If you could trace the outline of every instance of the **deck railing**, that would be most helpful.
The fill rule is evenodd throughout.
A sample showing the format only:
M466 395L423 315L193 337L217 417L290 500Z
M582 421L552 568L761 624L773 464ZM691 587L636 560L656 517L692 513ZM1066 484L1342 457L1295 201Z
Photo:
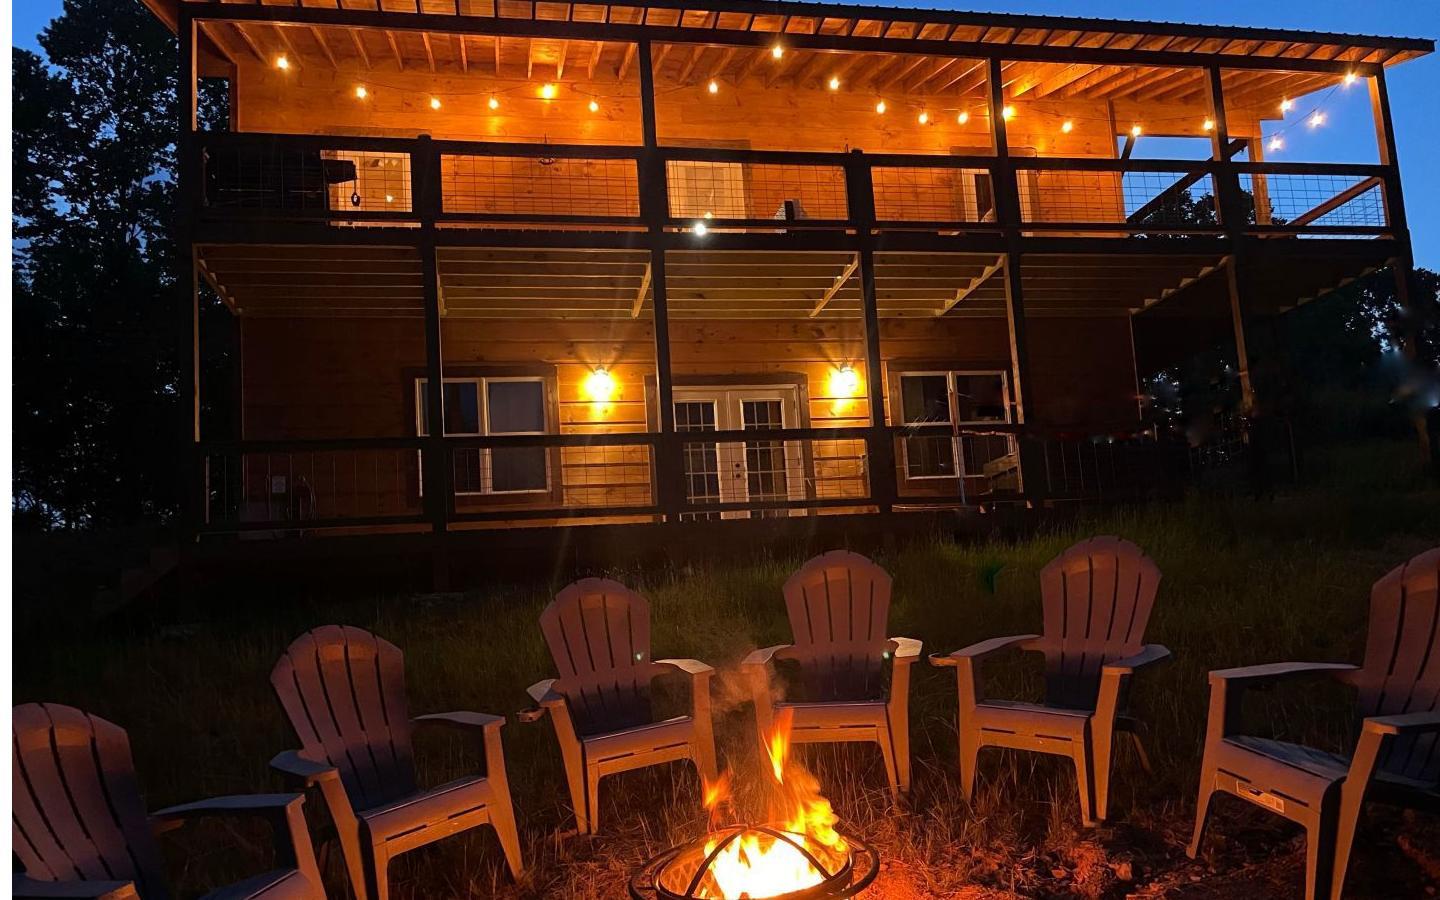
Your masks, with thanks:
M1226 173L1249 198L1233 206L1246 211L1245 230L1269 236L1373 236L1387 233L1392 220L1384 187L1389 170L1385 166L1093 158L1014 158L1008 167L993 157L661 148L665 206L647 219L640 147L225 133L200 134L202 183L200 222L259 220L321 222L336 226L418 224L427 213L441 226L630 230L656 225L669 230L694 230L697 224L720 230L854 230L859 223L854 197L867 195L875 230L987 231L1009 228L1023 234L1141 235L1212 235L1226 228L1216 197ZM1000 179L1010 178L1020 207L1015 221L1004 221Z

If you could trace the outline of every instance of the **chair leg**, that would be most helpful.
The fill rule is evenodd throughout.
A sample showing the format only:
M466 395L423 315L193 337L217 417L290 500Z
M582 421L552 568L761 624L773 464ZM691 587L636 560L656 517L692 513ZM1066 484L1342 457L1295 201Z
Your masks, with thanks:
M512 804L507 796L506 801L494 804L491 808L491 823L495 829L512 876L517 882L521 877L524 869L518 833L518 828Z
M373 896L368 889L368 869L361 843L359 823L352 817L348 823L335 822L337 835L341 845L341 853L346 869L351 888L357 900L369 900Z
M597 832L599 827L599 785L601 776L596 768L588 766L585 773L586 791L586 805L589 828L589 833L593 834Z
M1093 774L1091 770L1092 748L1088 730L1084 739L1076 743L1072 750L1072 759L1075 766L1082 827L1092 827L1096 824L1093 805Z
M1091 767L1093 779L1094 801L1094 812L1096 820L1102 822L1106 820L1108 813L1108 798L1113 760L1113 731L1108 728L1102 727L1094 730L1091 741Z
M1335 808L1338 804L1332 800L1333 792L1328 793L1317 814L1306 825L1306 868L1304 897L1308 900L1328 900L1334 863L1334 853L1337 812Z
M1154 774L1151 762L1143 740L1139 732L1141 725L1136 722L1135 729L1126 732L1132 742L1142 770L1148 777Z
M888 728L877 735L876 742L881 750L887 774L892 801L899 804L901 796L900 776L897 767L897 760L895 751L892 745L891 737Z
M1187 848L1187 854L1190 859L1196 859L1207 828L1211 802L1215 792L1214 787L1214 782L1217 772L1207 766L1202 769L1198 795L1195 821L1192 839Z
M389 856L384 845L371 845L369 851L368 886L372 900L388 900L388 874Z
M577 834L588 834L591 827L587 813L585 783L586 772L583 757L583 750L578 740L572 744L562 741L561 748L568 789L576 821Z
M698 738L691 749L697 770L706 784L710 784L718 780L718 770L715 746L712 738Z
M959 729L959 752L960 786L962 794L967 801L973 800L978 766L978 754L982 745L981 738L978 730L961 721Z
M911 759L909 743L909 726L908 721L892 724L889 735L894 752L899 793L908 794L911 786Z
M1348 780L1342 788L1340 808L1337 819L1333 871L1331 879L1331 900L1341 900L1350 857L1364 802L1364 788L1351 785Z

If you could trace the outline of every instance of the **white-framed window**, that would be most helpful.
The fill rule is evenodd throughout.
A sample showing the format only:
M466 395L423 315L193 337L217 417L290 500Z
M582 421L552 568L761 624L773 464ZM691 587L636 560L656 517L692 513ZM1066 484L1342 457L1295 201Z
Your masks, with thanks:
M974 443L958 441L957 436L961 430L989 424L1005 424L1011 422L1007 375L999 370L929 370L899 373L899 404L901 425L950 425L953 434L926 434L905 437L903 443L905 471L908 479L950 479L974 473L986 460L977 459Z
M534 376L444 378L445 436L545 435L547 431L545 379ZM550 466L547 448L540 446L489 448L457 448L453 453L452 487L456 496L541 493L550 491ZM415 383L416 429L421 437L430 434L426 398L428 379L418 378Z

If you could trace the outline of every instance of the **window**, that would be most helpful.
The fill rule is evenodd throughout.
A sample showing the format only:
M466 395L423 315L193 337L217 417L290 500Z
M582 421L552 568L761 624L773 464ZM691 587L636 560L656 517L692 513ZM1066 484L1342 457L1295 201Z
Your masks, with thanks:
M925 434L905 437L903 443L906 477L912 479L953 478L974 473L995 455L970 439L962 441L958 435L964 426L1010 422L1006 373L995 371L935 371L901 373L899 379L901 419L903 425L951 425L952 434ZM1001 436L999 442L1008 446L1009 436ZM959 445L964 447L964 454L956 453Z
M445 435L450 436L544 435L546 431L545 381L537 377L450 378L444 379ZM453 451L453 488L456 495L478 495L545 492L550 489L547 448L539 446L484 448L458 448ZM422 436L430 434L426 399L427 379L416 379L416 405L417 431Z

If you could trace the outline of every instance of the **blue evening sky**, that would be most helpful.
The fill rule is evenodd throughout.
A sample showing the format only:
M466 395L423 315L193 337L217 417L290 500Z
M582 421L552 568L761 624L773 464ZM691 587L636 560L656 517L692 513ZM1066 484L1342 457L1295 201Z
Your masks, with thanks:
M1440 39L1440 4L1433 0L1366 0L1357 3L1334 0L1041 0L996 0L990 3L919 0L899 3L871 0L882 5L969 9L981 8L993 11L1266 27ZM1434 55L1400 65L1387 73L1405 193L1418 264L1440 270L1440 161L1435 158L1440 141L1440 56ZM1367 94L1362 84L1347 91L1337 91L1324 98L1325 126L1313 132L1301 126L1291 127L1284 133L1285 150L1271 158L1313 161L1374 162L1375 141ZM13 5L13 34L16 45L37 50L36 35L61 8L61 0L21 0ZM1157 142L1149 155L1180 155Z

